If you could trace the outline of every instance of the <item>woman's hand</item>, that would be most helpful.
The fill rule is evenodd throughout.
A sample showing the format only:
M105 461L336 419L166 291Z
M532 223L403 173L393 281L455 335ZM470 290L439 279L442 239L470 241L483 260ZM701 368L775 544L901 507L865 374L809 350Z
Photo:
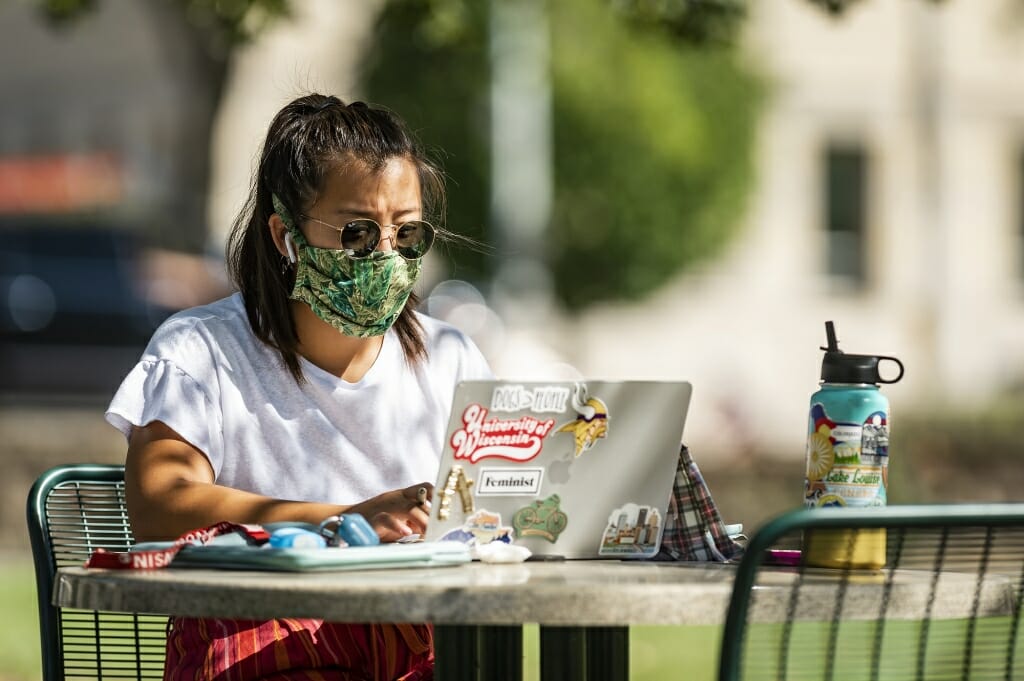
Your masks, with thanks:
M432 484L426 482L401 489L387 492L350 507L346 513L358 513L364 516L377 533L382 542L393 542L406 536L425 533L428 521L433 488Z

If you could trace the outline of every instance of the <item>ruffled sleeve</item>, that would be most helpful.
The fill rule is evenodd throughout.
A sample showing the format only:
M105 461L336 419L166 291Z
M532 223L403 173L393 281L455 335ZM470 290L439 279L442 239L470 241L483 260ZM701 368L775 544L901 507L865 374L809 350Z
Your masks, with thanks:
M222 463L221 448L218 444L221 430L221 418L206 392L198 382L171 361L158 359L144 359L135 366L124 380L111 402L105 415L107 421L128 437L133 426L144 426L154 421L161 421L207 456L215 472L219 473Z

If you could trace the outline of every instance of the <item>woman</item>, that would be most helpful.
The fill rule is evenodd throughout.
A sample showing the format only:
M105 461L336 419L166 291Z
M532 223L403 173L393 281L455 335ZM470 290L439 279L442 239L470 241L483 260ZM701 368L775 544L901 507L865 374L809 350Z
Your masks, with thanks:
M165 540L221 520L256 524L285 520L315 523L340 512L363 514L384 542L425 531L427 516L415 493L434 480L454 387L459 380L491 376L485 360L470 340L453 328L415 312L412 289L437 230L423 218L443 208L443 178L399 118L386 110L316 94L299 98L282 108L270 125L249 199L229 236L228 267L239 293L217 302L177 314L162 325L112 401L106 418L128 436L125 485L130 518L137 540ZM399 679L432 678L431 629L426 625L343 625L296 619L256 622L176 618L168 639L166 679Z

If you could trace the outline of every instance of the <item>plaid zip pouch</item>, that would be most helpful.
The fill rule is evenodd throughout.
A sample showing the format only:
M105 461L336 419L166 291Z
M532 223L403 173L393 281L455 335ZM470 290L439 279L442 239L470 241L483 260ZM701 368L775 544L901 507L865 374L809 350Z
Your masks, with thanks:
M729 536L716 505L700 471L686 446L682 444L660 550L657 559L682 561L723 562L740 559L743 552L743 546Z

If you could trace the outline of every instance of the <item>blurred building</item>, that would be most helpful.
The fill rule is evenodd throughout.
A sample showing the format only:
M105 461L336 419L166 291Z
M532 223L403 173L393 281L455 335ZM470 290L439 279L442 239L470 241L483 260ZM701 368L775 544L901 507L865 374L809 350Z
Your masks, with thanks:
M587 314L579 323L547 334L544 340L587 375L689 378L696 386L687 432L694 450L732 457L752 449L802 458L808 400L818 381L825 320L835 320L841 347L848 352L898 355L907 373L899 385L887 386L897 430L901 414L933 409L979 410L1024 387L1024 71L1024 6L1012 0L931 3L920 0L860 0L837 20L808 3L790 0L753 1L746 42L749 59L767 77L771 90L760 128L757 184L744 232L719 261L687 273L643 305L606 307Z

